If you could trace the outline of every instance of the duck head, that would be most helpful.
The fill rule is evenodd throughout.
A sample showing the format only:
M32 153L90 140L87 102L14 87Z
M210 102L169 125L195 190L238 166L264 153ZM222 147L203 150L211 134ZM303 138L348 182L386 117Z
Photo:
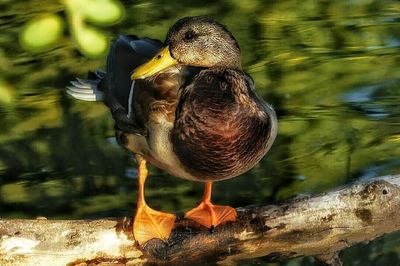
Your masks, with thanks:
M200 16L196 17L188 17L180 19L172 26L167 35L164 48L154 57L151 60L135 69L131 77L133 79L143 79L158 73L174 65L182 65L198 67L213 68L219 67L224 68L241 69L240 49L238 43L230 32L221 24L208 17Z

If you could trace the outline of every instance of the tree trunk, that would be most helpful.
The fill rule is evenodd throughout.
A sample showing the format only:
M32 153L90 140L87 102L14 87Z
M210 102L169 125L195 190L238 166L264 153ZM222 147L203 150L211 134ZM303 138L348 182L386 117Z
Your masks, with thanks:
M219 263L228 265L254 258L267 256L271 261L303 256L313 256L329 265L342 265L337 255L340 250L360 242L374 239L384 234L400 230L400 174L359 181L333 191L312 197L297 198L278 205L258 206L250 206L237 209L238 215L237 221L224 224L211 231L187 219L179 218L169 239L165 242L157 239L151 240L143 246L138 246L133 239L131 218L91 220L0 220L0 265L106 265L115 264L140 265L145 263L156 264L166 264L199 265Z

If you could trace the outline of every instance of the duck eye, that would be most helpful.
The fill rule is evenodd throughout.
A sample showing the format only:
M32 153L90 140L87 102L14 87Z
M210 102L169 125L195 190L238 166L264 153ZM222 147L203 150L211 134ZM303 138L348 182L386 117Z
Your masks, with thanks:
M195 33L191 30L190 30L186 32L184 38L185 41L189 41L193 39L195 37Z

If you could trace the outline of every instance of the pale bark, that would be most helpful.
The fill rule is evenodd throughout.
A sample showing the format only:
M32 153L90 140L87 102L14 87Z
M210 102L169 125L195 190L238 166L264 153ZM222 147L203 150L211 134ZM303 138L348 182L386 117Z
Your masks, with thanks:
M117 264L140 265L145 263L160 264L202 265L217 262L228 265L254 258L267 256L270 260L283 259L301 256L314 256L330 265L337 265L341 263L336 255L341 250L360 242L374 239L384 234L400 230L400 175L395 175L360 181L321 195L304 198L298 198L278 205L238 207L238 221L217 227L213 232L185 219L179 219L168 241L152 240L142 247L136 245L131 232L131 219L123 218L119 219L81 220L0 220L0 265L104 265Z

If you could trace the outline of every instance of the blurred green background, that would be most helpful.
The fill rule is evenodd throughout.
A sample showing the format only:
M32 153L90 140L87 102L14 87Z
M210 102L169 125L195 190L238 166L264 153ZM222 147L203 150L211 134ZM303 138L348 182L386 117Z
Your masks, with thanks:
M322 192L355 180L400 172L400 2L363 0L343 1L243 1L239 0L199 1L172 1L150 0L128 1L106 0L32 0L26 1L0 0L0 214L2 218L32 218L43 216L54 219L70 219L133 215L137 193L136 184L136 169L131 156L115 143L112 120L107 108L100 103L81 102L66 96L64 87L75 77L85 77L88 70L104 67L109 41L122 33L164 39L167 29L179 18L190 15L209 15L226 25L238 40L242 50L244 68L255 80L258 92L277 109L280 130L277 140L268 155L252 170L243 176L216 184L213 195L215 202L237 206L264 203L272 203L298 195ZM154 208L182 213L195 206L202 194L202 185L169 176L151 167L151 176L147 185L147 199ZM370 243L357 245L340 253L345 265L400 265L400 234L391 234ZM278 265L315 265L313 258L298 258ZM242 265L266 265L262 258Z

